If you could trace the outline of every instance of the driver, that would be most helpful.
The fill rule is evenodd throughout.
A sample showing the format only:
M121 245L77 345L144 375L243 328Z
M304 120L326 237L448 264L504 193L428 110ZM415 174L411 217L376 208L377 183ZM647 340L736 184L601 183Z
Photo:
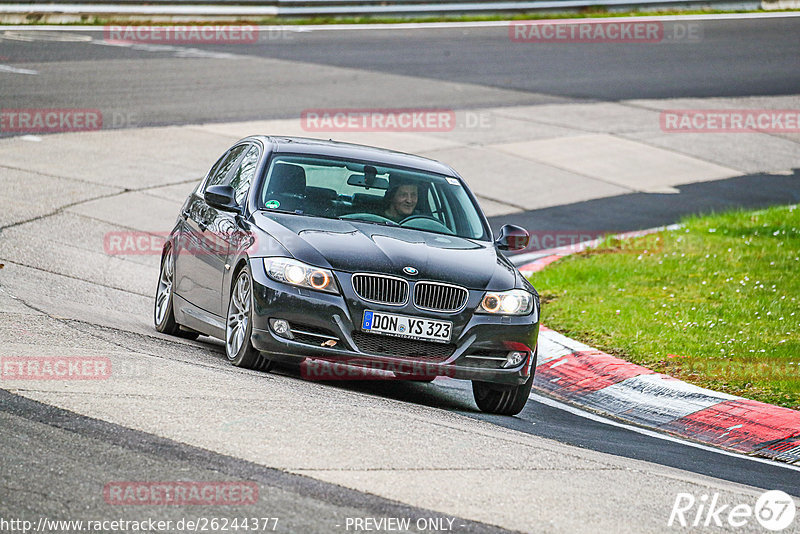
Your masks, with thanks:
M418 188L417 184L405 182L388 190L384 198L387 207L383 214L387 218L395 222L399 222L413 214L418 202Z

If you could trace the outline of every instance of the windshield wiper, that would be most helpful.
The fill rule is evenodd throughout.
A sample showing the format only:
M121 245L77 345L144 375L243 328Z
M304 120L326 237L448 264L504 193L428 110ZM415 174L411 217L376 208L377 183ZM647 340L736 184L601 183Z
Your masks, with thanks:
M289 214L293 215L306 216L315 216L314 214L306 213L300 210L293 211L276 209L267 209L263 208L258 211L264 212L265 214L274 213Z
M388 221L377 221L366 219L353 218L353 217L340 216L335 219L346 221L352 221L361 222L378 225L394 227L398 227L400 226L397 222L386 220Z
M385 226L396 227L400 227L400 225L393 221L376 221L365 219L357 219L355 218L342 216L338 217L332 217L310 213L307 213L300 210L293 211L277 209L267 209L263 208L258 210L266 214L275 213L294 215L327 219L334 219L348 221L354 221Z

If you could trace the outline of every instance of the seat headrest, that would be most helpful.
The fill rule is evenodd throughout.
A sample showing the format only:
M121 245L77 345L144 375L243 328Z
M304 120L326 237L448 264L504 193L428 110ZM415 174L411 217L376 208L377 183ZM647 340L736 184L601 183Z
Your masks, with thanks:
M303 167L294 164L284 163L277 163L273 169L268 186L267 196L273 196L277 194L283 194L304 195L306 187L306 175Z

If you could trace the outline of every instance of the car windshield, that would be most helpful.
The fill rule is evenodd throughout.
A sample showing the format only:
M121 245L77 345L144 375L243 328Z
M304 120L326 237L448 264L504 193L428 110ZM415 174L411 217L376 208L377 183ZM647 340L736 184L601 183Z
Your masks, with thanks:
M259 195L261 209L334 219L353 220L481 240L485 240L487 235L477 208L458 179L417 170L384 166L376 163L352 161L314 156L292 155L278 155L273 158L267 171L267 176Z

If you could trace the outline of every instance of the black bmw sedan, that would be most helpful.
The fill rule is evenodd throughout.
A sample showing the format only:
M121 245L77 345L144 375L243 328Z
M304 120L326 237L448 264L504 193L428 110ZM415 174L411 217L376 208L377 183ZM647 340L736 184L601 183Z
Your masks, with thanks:
M528 241L527 231L507 224L495 240L486 219L463 179L451 167L422 157L358 145L301 138L256 136L241 140L223 154L185 202L163 250L153 318L158 331L191 338L203 334L224 340L227 357L236 366L267 371L277 362L300 362L307 378L325 379L352 375L330 372L331 366L374 371L375 376L428 381L438 376L472 380L475 401L482 411L510 415L520 413L529 395L535 370L540 311L538 293L500 251L524 248Z

